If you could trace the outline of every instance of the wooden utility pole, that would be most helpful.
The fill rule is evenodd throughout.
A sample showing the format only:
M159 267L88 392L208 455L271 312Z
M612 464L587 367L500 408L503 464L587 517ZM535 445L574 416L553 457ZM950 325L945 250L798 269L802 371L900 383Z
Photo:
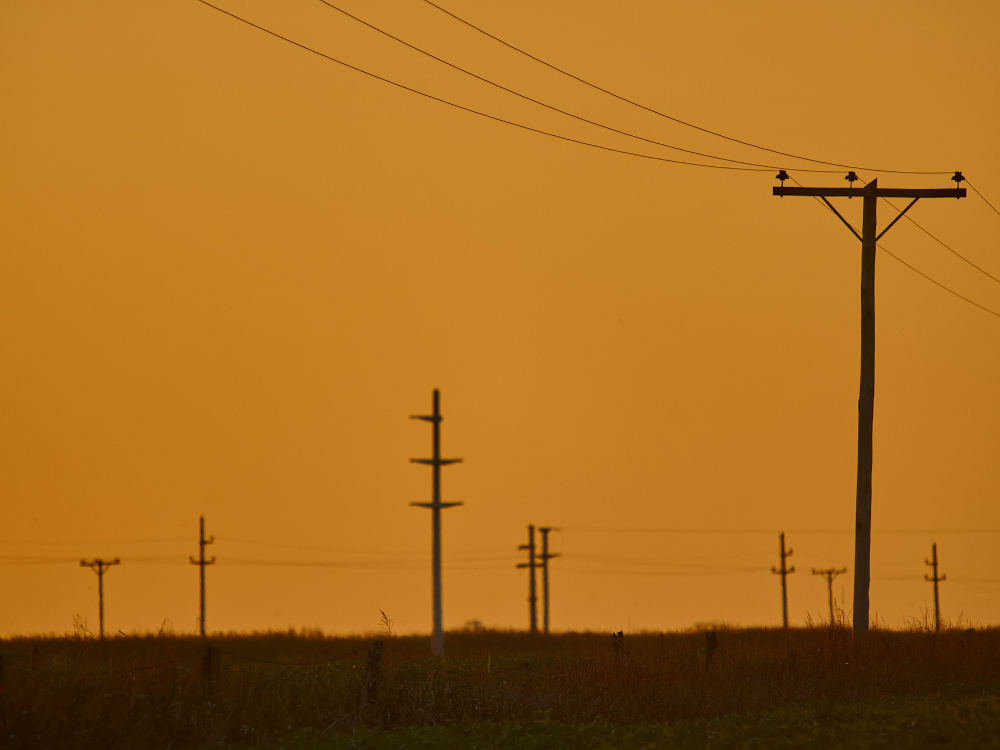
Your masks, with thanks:
M550 553L548 546L548 533L554 530L559 530L552 527L540 527L539 530L542 536L542 552L539 558L541 560L543 589L543 632L548 634L550 625L549 612L549 560L560 556L560 553Z
M821 570L813 569L811 574L826 576L828 584L829 610L830 614L830 621L831 627L834 623L834 610L832 588L833 579L839 575L847 572L847 568L839 569L830 568Z
M213 555L210 560L206 560L205 555L205 547L209 544L213 544L215 540L214 535L207 539L205 537L204 517L200 516L200 523L199 548L199 558L189 557L191 564L199 566L200 578L200 613L199 622L200 636L205 639L206 633L206 590L205 567L208 565L214 565L217 558Z
M537 633L537 608L536 577L535 572L537 567L535 550L534 533L535 527L532 525L528 525L528 544L518 546L518 551L528 551L528 562L524 563L519 563L515 566L519 569L529 569L529 594L528 598L529 610L529 629L532 634Z
M120 559L116 557L112 560L105 560L100 558L96 558L90 561L84 560L79 561L82 567L89 567L95 570L98 577L99 589L99 628L100 638L103 639L105 634L104 627L104 606L103 583L103 576L107 568L120 564Z
M926 565L932 567L933 573L933 577L925 575L925 580L929 582L933 582L934 602L935 632L939 632L940 628L939 584L939 582L946 580L946 576L938 576L938 563L936 543L932 543L932 560L925 560Z
M444 656L443 629L441 555L441 510L462 505L462 502L441 503L441 467L462 462L462 458L445 459L440 456L440 425L443 418L440 412L440 394L438 389L434 389L433 394L432 415L411 415L410 419L416 419L432 423L432 459L409 459L413 463L432 466L432 501L428 503L411 502L411 506L426 508L432 510L432 609L433 629L432 652L434 656Z
M963 198L967 191L961 187L936 189L879 188L875 179L862 188L854 188L852 184L860 178L851 170L846 178L851 186L844 188L784 187L783 181L790 178L784 169L776 176L783 184L772 189L775 196L804 196L820 198L841 220L862 244L861 295L861 367L858 412L858 441L854 599L853 629L856 636L869 632L870 551L871 547L872 449L875 356L875 274L876 243L920 198ZM858 232L829 202L830 197L863 198L862 234ZM910 202L881 232L877 232L877 198L910 198ZM958 184L965 179L959 171L951 179Z
M773 574L781 575L782 597L783 626L786 630L789 625L787 597L787 576L795 572L794 565L790 568L786 567L786 559L794 554L792 549L785 550L785 536L783 532L779 535L780 549L780 569L772 566L771 570Z

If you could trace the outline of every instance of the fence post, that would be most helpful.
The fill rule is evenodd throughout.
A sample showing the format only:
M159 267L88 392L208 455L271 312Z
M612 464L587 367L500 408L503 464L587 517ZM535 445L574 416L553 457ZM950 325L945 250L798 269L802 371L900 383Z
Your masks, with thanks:
M624 655L624 635L622 630L616 633L612 633L613 643L613 652L616 659L621 659Z
M706 669L710 668L713 656L717 648L717 633L713 630L708 630L706 633L706 648L705 653L706 665Z
M372 640L367 657L363 689L362 690L362 705L374 703L377 695L378 682L384 643L380 640Z
M205 649L202 661L202 681L205 686L214 683L219 671L218 666L220 661L218 651L210 644L205 644Z

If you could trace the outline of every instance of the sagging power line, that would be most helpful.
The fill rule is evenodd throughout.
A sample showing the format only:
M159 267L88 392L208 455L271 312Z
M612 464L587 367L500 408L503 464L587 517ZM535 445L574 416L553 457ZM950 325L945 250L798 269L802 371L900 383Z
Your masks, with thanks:
M102 640L105 636L104 621L104 598L103 577L107 569L112 566L120 565L120 559L117 557L111 560L105 560L101 558L95 558L89 561L84 559L80 561L80 566L92 568L98 576L99 609L99 635Z
M503 118L436 96L376 74L346 62L282 35L247 19L204 0L194 0L204 5L260 31L327 60L364 75L417 95L490 120L566 142L585 146L608 152L666 163L719 170L749 172L758 172L771 171L769 167L742 166L722 164L710 164L673 159L616 148L562 135ZM824 172L827 170L793 169L802 172Z
M570 137L503 118L439 97L370 72L296 41L204 0L195 0L202 4L260 31L325 59L372 78L429 99L490 120L559 140L608 152L671 164L721 170L752 172L767 171L768 167L742 166L735 164L711 164L667 158L608 146ZM956 292L905 261L886 251L889 255L921 276L957 297L999 318L1000 314ZM846 168L850 166L802 157L731 138L676 119L680 123L730 140L774 153L817 163ZM891 170L854 166L853 169L885 173L931 175L948 174L944 171ZM794 171L807 172L827 172L831 170L794 167L788 167ZM739 161L716 156L707 156L718 160ZM669 148L679 148L668 144L661 144ZM675 119L662 113L656 112L669 119ZM624 131L619 131L624 134L640 138ZM602 127L599 123L591 122Z
M432 423L432 458L411 458L410 462L432 466L432 499L430 503L410 502L411 506L426 508L432 510L432 610L433 630L432 653L436 656L444 656L443 633L441 550L441 510L462 505L462 502L445 503L441 501L441 467L462 462L461 458L441 458L441 423L443 419L440 410L440 391L434 388L432 396L432 415L411 415L410 418Z
M356 16L327 0L317 0L322 4L334 10L376 32L414 51L479 81L524 100L576 120L608 131L644 142L699 157L713 159L733 164L774 169L781 168L777 165L761 163L729 158L684 148L658 140L649 138L581 116L522 93L477 74L408 42ZM825 172L830 173L840 171L832 169L797 169L802 172Z
M785 157L835 167L880 173L922 175L933 175L948 174L948 171L920 171L892 170L844 164L807 157L767 147L726 135L720 132L699 126L638 102L609 90L548 62L508 42L429 0L422 1L461 23L508 48L534 61L597 91L675 123L727 141Z

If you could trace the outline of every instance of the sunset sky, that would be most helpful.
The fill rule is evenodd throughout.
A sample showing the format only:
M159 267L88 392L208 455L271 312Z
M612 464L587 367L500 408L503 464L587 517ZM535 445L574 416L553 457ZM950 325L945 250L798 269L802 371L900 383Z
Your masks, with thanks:
M849 607L852 591L859 358L860 243L816 200L771 197L778 166L804 185L846 186L844 170L787 158L699 132L586 87L474 31L421 0L329 1L414 45L516 91L608 126L687 149L769 166L761 171L709 170L613 153L523 130L406 91L306 51L193 0L6 1L0 5L0 565L0 634L71 631L75 615L97 629L97 582L80 557L121 557L105 579L107 629L196 631L198 516L204 514L218 562L209 572L209 630L315 627L334 634L376 629L382 609L400 632L430 632L430 514L408 503L430 500L430 471L407 460L430 454L430 427L407 417L429 411L432 388L442 389L444 453L466 461L444 470L444 500L466 503L444 513L444 626L526 627L526 572L515 569L528 524L553 525L552 624L554 629L672 630L707 622L779 625L778 532L795 548L789 592L792 624L826 616L826 583L811 568L849 566L834 591ZM439 0L449 11L565 70L668 115L757 145L838 163L944 175L858 173L887 187L950 187L956 169L1000 209L1000 4L992 2L701 3ZM992 314L939 287L881 251L878 258L871 608L881 623L901 627L933 607L924 560L938 543L944 617L980 625L1000 621L1000 216L970 188L967 200L923 200L907 215L990 278L905 219L884 236L885 249ZM221 8L349 64L456 104L570 138L670 159L710 162L574 120L462 75L314 0L216 0ZM837 200L839 210L860 225L861 201ZM880 203L880 228L896 213Z

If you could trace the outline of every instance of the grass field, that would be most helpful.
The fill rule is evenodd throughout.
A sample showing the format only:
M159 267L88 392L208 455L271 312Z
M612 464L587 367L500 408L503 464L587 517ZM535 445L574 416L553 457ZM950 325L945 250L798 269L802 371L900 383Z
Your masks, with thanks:
M283 743L288 750L323 750L419 748L498 750L541 750L551 748L578 748L582 750L639 750L657 748L676 750L705 750L709 748L852 748L878 750L929 748L1000 748L1000 700L995 691L958 690L926 696L904 696L863 703L831 703L793 704L773 711L755 714L738 714L707 720L685 720L669 723L622 725L602 723L575 724L547 721L492 723L463 723L382 731L359 731L354 734L319 738L303 737Z
M362 747L608 747L976 747L997 746L1000 735L1000 630L925 632L876 631L858 643L841 627L789 630L721 630L711 664L706 659L706 635L701 632L627 635L619 648L608 635L578 632L543 637L511 632L449 633L445 660L430 659L428 638L377 636L385 644L376 683L366 682L370 638L335 638L293 633L211 637L212 658L206 661L206 644L197 639L165 635L144 637L12 639L0 643L3 660L0 724L4 746L19 748L161 748L246 747L299 749Z

